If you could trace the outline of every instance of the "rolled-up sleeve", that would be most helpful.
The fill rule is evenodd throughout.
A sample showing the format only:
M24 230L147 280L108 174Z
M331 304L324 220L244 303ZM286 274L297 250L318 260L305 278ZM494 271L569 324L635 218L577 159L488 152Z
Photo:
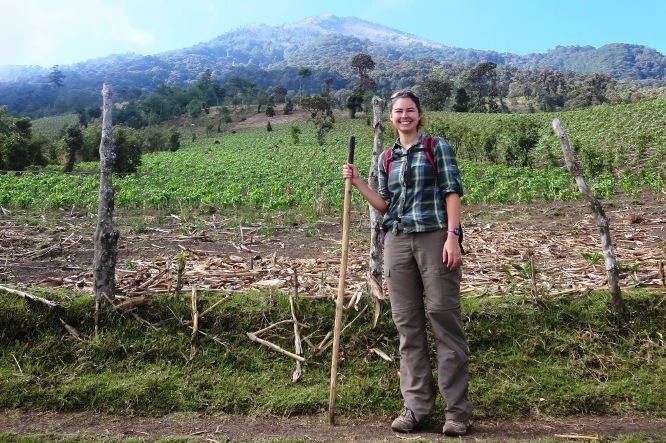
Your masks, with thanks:
M454 151L443 137L437 137L435 145L435 156L437 164L438 182L440 193L444 198L447 194L455 193L463 196L463 190L462 181ZM381 181L380 188L381 190Z
M382 152L379 157L378 166L377 165L378 173L378 192L383 199L390 202L390 194L388 188L388 176L385 169L384 162L384 157L386 154L386 152Z

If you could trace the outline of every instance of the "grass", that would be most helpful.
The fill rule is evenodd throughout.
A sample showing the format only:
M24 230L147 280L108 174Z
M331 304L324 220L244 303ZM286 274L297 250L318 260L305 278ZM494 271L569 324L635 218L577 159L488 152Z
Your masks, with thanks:
M224 345L201 336L196 356L190 361L189 299L174 301L167 297L155 297L136 313L160 328L151 330L132 317L104 309L99 337L92 339L92 302L89 296L74 294L49 295L66 305L61 312L49 311L6 296L0 299L0 407L35 410L96 411L114 414L159 415L174 412L215 412L256 415L320 414L328 405L330 353L315 355L307 349L303 378L292 384L293 361L247 340L246 333L291 317L286 294L253 292L233 295L200 321L200 329L217 337ZM643 413L663 417L666 406L666 346L663 335L666 325L665 295L639 291L625 297L633 320L619 329L604 294L553 300L542 310L520 298L465 298L463 308L471 351L471 393L477 418L514 418L546 415ZM353 418L371 415L390 416L401 407L397 376L397 337L386 305L375 330L370 327L372 313L368 310L356 328L343 339L336 411ZM309 327L303 331L312 343L319 343L333 326L334 306L330 301L298 301L297 318ZM294 346L290 323L272 330L265 338L288 350ZM221 295L212 293L200 296L200 311L213 304ZM396 359L391 364L369 353L370 348L379 348ZM62 329L61 319L85 336L79 341ZM443 414L443 405L438 402L436 414Z

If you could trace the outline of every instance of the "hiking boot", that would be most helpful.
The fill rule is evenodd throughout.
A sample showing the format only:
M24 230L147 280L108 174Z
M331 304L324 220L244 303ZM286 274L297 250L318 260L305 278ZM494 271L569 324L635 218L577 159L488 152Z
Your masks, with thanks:
M422 422L417 421L413 413L409 408L405 407L398 417L393 421L391 427L393 431L404 433L408 433L422 425Z
M468 421L462 421L446 420L443 429L443 433L448 436L463 436L467 434L468 426Z

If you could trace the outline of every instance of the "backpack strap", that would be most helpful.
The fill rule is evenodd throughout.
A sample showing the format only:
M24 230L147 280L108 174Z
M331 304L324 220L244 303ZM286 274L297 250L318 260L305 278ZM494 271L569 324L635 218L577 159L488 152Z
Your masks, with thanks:
M435 138L431 136L425 136L422 143L422 148L426 156L426 158L435 171L437 173L437 167L434 158L434 148ZM384 169L388 177L390 172L394 158L392 149L388 149L383 152L382 160L384 165Z
M433 168L436 173L437 171L437 167L434 158L434 149L435 137L429 136L425 136L423 142L424 153L425 153L427 159Z
M384 164L384 169L387 175L387 178L390 174L390 172L393 160L393 151L392 149L388 149L383 152L382 156L383 166Z

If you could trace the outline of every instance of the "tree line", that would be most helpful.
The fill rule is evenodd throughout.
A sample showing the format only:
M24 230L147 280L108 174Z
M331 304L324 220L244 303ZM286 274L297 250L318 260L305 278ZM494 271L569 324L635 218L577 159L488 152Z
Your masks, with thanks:
M147 93L137 90L120 90L122 104L113 109L113 123L119 127L114 131L118 153L116 172L134 172L140 164L141 154L161 150L176 150L180 145L181 133L174 127L165 132L163 123L184 118L194 122L214 110L206 126L206 132L222 132L224 124L232 122L232 111L240 107L273 116L279 111L288 114L297 106L309 111L317 130L318 141L322 145L334 122L332 109L346 109L353 119L358 112L366 111L366 119L371 113L371 100L374 95L387 96L396 89L411 88L420 95L426 110L483 113L536 112L576 109L607 103L622 103L642 99L642 92L631 89L602 74L581 75L568 71L532 70L520 71L488 61L471 66L459 65L444 66L431 59L409 64L411 77L400 71L406 67L400 64L377 73L377 64L368 53L357 53L349 61L349 71L355 73L341 84L339 78L315 76L312 68L304 67L292 71L298 81L289 83L298 89L289 89L283 82L268 85L240 75L215 77L210 69L205 69L189 87L162 85ZM60 140L50 141L32 133L30 118L24 115L12 116L5 107L0 111L0 169L20 171L30 167L42 167L48 164L63 164L65 171L71 171L76 161L97 161L100 133L99 124L88 125L101 117L99 105L84 106L77 102L78 123L62 129ZM57 93L67 84L67 78L55 65L48 76L52 89ZM137 129L145 131L142 135L136 134Z

